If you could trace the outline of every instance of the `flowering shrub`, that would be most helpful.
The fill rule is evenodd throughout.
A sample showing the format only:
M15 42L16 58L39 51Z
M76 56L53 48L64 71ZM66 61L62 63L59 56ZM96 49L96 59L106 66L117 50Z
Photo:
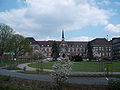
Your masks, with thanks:
M72 70L72 63L69 59L68 57L64 57L66 58L61 58L57 60L53 66L54 70L54 73L52 75L53 79L55 80L58 85L60 85L65 82L66 82L67 78L68 80L68 74L69 76Z

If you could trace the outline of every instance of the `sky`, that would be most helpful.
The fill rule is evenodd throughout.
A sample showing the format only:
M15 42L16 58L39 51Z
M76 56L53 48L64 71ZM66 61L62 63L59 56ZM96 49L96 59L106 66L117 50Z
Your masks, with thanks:
M61 33L63 29L65 33L65 40L68 41L68 40L73 41L89 41L95 38L107 38L110 40L114 37L119 37L120 35L120 0L0 0L0 23L3 23L10 26L16 32L14 33L20 34L26 37L33 37L37 40L61 40Z

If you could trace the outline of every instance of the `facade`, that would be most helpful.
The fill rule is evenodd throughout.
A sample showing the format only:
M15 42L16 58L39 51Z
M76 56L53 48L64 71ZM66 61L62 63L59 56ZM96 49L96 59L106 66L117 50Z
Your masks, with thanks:
M90 40L91 47L92 45L93 55L94 57L98 56L99 57L106 57L111 58L111 54L112 52L111 47L111 43L107 40L104 38L97 38L95 39L91 41Z
M79 55L83 57L83 58L87 58L87 46L88 42L72 41L65 41L64 38L64 31L62 31L62 40L60 41L56 41L57 46L58 44L59 50L59 54L62 58L63 55L71 55L69 54L75 55ZM96 54L100 56L98 57L107 57L111 58L111 46L110 42L109 42L104 38L97 38L91 41L90 42L93 49L93 54ZM44 57L51 57L52 51L52 45L54 41L50 40L52 41L35 41L35 39L30 37L31 38L28 38L30 42L30 43L34 50L38 50L42 53Z
M59 50L59 54L61 57L65 54L66 55L74 54L75 55L81 55L83 57L87 57L87 43L89 42L85 42L71 41L65 41L64 38L64 31L62 31L62 41L56 41L56 43L58 46ZM52 46L54 41L35 41L35 39L31 37L26 38L30 41L30 45L32 46L34 50L38 50L42 53L44 57L51 57L52 51Z
M120 59L120 38L114 38L111 40L112 46L112 59L116 60L119 59Z
M113 38L110 42L104 38L97 38L91 41L90 42L90 43L92 47L93 52L93 56L95 57L97 56L101 58L104 57L116 59L119 59L120 55L120 38ZM59 54L61 58L64 55L79 55L83 57L83 58L87 58L87 46L88 42L78 41L65 41L64 36L64 31L62 31L62 40L60 41L56 41L56 45L57 43L59 50ZM51 57L52 51L52 46L54 41L50 40L51 41L37 41L32 37L27 37L28 41L29 40L31 47L33 47L34 52L39 52L45 57ZM8 54L4 54L3 56L6 60L8 58ZM29 53L25 53L25 56L29 56ZM22 59L22 56L21 57Z

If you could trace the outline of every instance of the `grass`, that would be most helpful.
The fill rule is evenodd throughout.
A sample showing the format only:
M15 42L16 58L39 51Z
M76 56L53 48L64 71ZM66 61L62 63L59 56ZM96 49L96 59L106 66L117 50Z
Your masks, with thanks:
M99 62L75 62L74 61L73 66L72 68L74 72L99 72ZM120 61L116 62L113 62L112 67L112 71L115 72L120 72ZM42 64L44 69L54 69L52 67L54 63L55 62L45 62ZM34 68L37 68L39 64L38 63L34 63L32 64L27 65ZM111 70L111 68L108 69Z
M18 72L29 74L51 74L53 72L41 71L37 72L39 71L20 71Z
M48 82L36 80L31 80L19 78L8 76L0 75L0 90L58 90L57 86L58 87L56 83L52 82ZM81 84L67 83L67 82L63 84L63 90L69 90L67 89L72 90L76 89L74 90L80 90L78 89L82 90L88 88L92 89L90 90L96 89L94 90L100 89L98 90L102 89L101 90L107 87L103 85L85 85ZM102 87L104 88L101 88Z
M4 66L8 66L12 64L17 64L17 62L12 60L3 60L1 61L0 62L0 67ZM18 60L18 64L26 63L30 62L30 60Z
M43 62L42 65L44 69L54 69L52 67L54 63L55 62ZM37 63L29 64L27 65L34 68L39 68L37 67L41 64L39 64L36 62Z

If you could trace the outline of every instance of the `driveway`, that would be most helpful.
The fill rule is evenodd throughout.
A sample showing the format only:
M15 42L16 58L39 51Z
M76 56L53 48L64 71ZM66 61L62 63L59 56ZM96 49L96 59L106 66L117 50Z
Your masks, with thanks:
M2 67L0 67L0 74L2 75L6 75L16 77L25 79L38 80L43 81L54 82L54 81L51 76L52 75L45 75L41 74L37 75L33 74L28 74L16 72L14 72L10 70L2 69ZM69 83L84 84L94 85L92 84L96 85L94 84L99 85L107 85L108 84L108 80L107 82L106 78L102 77L97 78L99 77L69 77L68 80Z

